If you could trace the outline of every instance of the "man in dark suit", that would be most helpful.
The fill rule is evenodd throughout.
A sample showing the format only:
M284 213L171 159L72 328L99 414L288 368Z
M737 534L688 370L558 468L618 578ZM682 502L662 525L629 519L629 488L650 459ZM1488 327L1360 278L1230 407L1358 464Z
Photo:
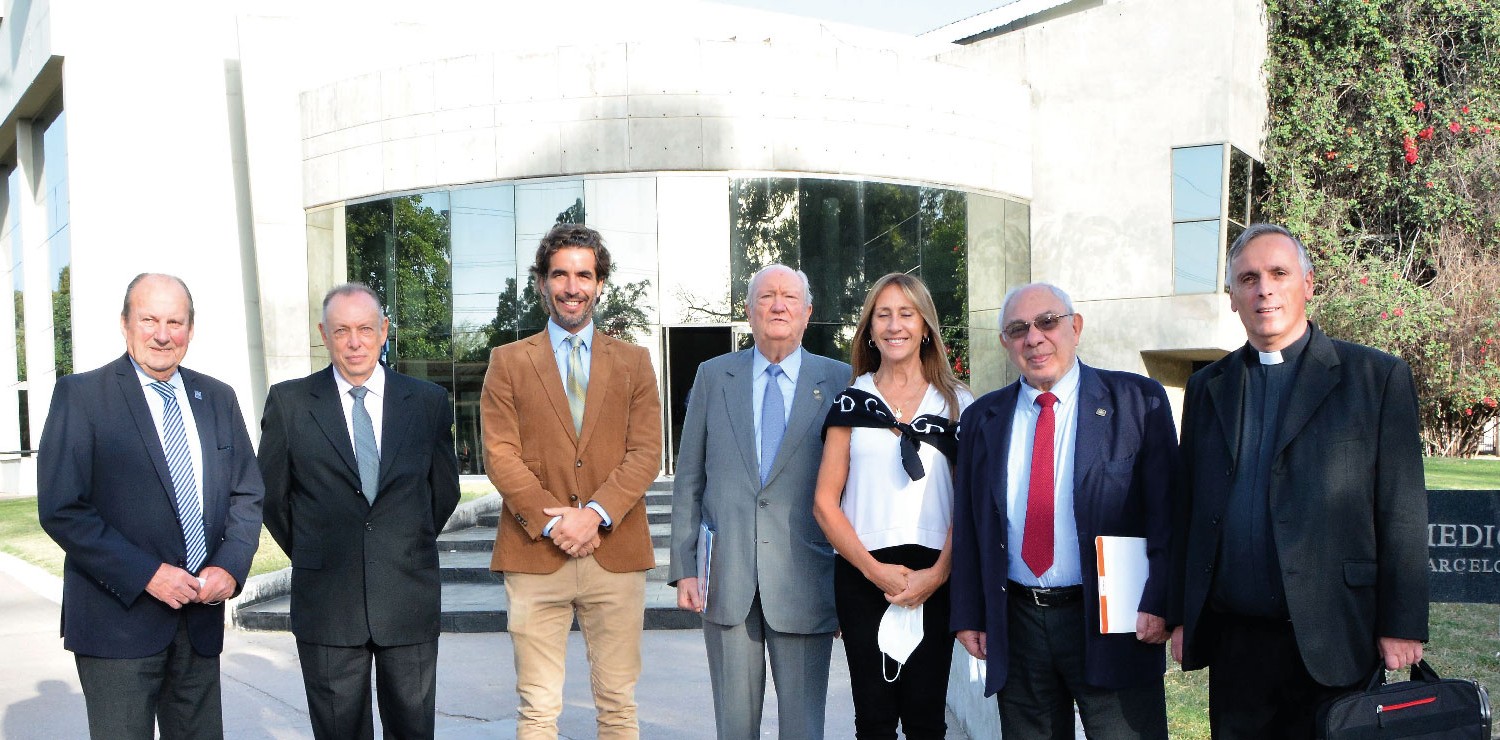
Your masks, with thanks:
M850 380L848 364L807 352L800 344L813 306L806 274L780 264L759 270L749 283L748 315L756 347L709 360L699 367L687 409L674 487L670 581L676 584L679 608L702 613L719 739L759 737L768 653L776 686L781 736L791 738L823 738L830 653L837 622L833 592L833 549L812 515L812 501L823 450L819 431L834 399ZM715 531L709 603L703 604L699 588L698 539L705 520ZM783 426L772 427L777 449L768 449L763 398L784 398L785 408L774 409Z
M1230 304L1246 328L1248 344L1193 375L1188 384L1183 419L1183 463L1174 535L1175 587L1182 611L1172 616L1174 654L1186 670L1210 666L1210 721L1216 738L1312 738L1315 711L1323 701L1367 679L1380 663L1393 670L1419 661L1427 634L1426 501L1416 398L1410 368L1401 360L1368 347L1330 339L1306 318L1306 303L1315 286L1305 247L1283 227L1256 223L1229 248L1226 273Z
M1084 322L1063 290L1042 282L1014 289L1003 303L1001 339L1022 379L980 398L962 414L953 521L952 626L968 653L987 662L986 695L998 692L1002 733L1009 738L1073 738L1073 703L1090 738L1167 738L1163 677L1169 591L1170 480L1177 452L1170 406L1161 384L1136 374L1093 369L1075 359ZM1137 610L1134 632L1101 634L1095 536L1144 537L1149 572Z
M293 562L291 616L314 733L317 738L372 738L370 663L375 664L380 714L386 737L432 738L435 726L435 681L440 618L440 581L436 537L459 500L457 461L451 436L452 414L448 395L441 387L386 369L379 362L389 328L375 293L364 284L350 283L334 287L325 296L320 330L332 365L305 378L279 383L270 389L263 419L259 461L266 483L266 527Z
M38 510L41 525L65 552L62 632L65 648L74 652L93 738L153 738L153 723L165 738L222 738L219 660L223 641L224 601L242 588L258 543L263 487L234 391L226 384L179 366L193 334L194 308L187 286L177 277L143 273L130 282L120 317L127 354L100 368L57 380L40 445Z

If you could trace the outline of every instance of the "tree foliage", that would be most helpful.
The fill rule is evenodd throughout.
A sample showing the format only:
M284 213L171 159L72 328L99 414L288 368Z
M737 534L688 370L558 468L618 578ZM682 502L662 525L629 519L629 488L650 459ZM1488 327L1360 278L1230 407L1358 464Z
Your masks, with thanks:
M1475 451L1483 425L1499 416L1500 368L1495 359L1500 335L1500 67L1500 0L1268 0L1270 117L1265 159L1270 182L1264 212L1304 237L1314 254L1318 287L1311 310L1330 335L1375 346L1405 358L1417 379L1425 447L1430 454L1467 455Z

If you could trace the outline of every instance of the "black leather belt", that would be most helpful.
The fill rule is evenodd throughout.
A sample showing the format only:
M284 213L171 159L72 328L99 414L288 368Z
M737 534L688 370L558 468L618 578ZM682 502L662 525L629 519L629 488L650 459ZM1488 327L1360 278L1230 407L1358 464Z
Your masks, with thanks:
M1026 586L1017 582L1007 580L1008 590L1013 596L1040 607L1057 607L1081 602L1083 598L1083 589L1081 585L1051 588L1037 588Z

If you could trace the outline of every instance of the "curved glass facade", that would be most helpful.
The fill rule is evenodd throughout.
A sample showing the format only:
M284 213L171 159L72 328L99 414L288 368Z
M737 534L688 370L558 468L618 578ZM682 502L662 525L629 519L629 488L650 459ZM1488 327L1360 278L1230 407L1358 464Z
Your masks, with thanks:
M316 324L322 291L345 279L367 282L382 296L393 324L386 358L395 369L448 387L455 401L456 439L463 473L483 473L478 413L479 393L491 348L540 331L547 321L528 271L539 239L555 222L585 222L602 233L615 266L595 319L599 329L648 347L656 362L667 416L669 468L691 381L699 362L750 343L743 305L749 276L764 265L779 262L803 269L810 276L815 308L804 342L810 351L847 359L849 341L869 284L889 271L920 275L932 290L956 370L967 380L973 366L1005 364L997 343L984 338L970 346L970 325L982 316L981 332L992 335L994 313L1007 286L1029 281L1028 206L1015 201L951 189L872 181L802 177L755 177L662 173L506 182L391 196L312 211L308 216L311 323ZM982 305L971 306L972 291L983 293ZM314 364L327 353L314 345Z

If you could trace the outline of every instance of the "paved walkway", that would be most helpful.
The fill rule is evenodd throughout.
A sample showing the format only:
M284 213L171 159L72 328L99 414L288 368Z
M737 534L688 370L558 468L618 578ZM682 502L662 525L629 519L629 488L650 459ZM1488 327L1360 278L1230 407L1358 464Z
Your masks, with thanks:
M85 709L71 655L63 649L58 633L58 579L0 553L0 640L5 646L4 670L0 670L0 736L8 740L49 740L87 737ZM228 629L222 665L226 736L231 740L311 738L293 638L287 632L250 632ZM440 644L437 734L439 738L513 738L515 734L515 702L510 640L507 633L443 634ZM713 737L712 704L704 646L698 630L647 631L643 646L644 670L638 690L642 737L654 740L700 739ZM578 740L595 737L582 638L575 632L570 638L561 736ZM840 646L835 646L830 678L826 732L830 740L854 737L848 673ZM769 686L764 736L775 737L774 690ZM949 738L965 739L950 718Z

